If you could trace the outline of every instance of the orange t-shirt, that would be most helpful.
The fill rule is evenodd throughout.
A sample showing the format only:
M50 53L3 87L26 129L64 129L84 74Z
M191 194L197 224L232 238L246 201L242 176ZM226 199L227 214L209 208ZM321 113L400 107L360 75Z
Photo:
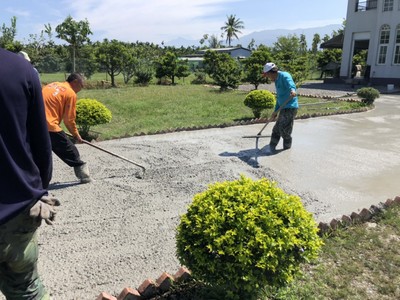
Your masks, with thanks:
M55 82L44 86L42 90L45 107L46 118L47 122L48 130L51 132L59 132L63 130L60 126L62 120L68 130L74 137L79 135L75 121L76 117L76 107L77 95L68 82Z

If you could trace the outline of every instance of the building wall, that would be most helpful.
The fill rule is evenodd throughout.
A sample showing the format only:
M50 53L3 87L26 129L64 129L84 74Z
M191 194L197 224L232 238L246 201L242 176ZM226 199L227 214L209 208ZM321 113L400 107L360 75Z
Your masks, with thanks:
M371 66L370 79L371 83L376 84L382 84L391 83L400 84L400 64L394 65L393 62L396 34L396 28L400 21L400 0L394 0L394 6L392 11L383 11L384 0L377 0L377 8L363 11L356 11L357 0L349 0L348 2L346 22L341 67L340 76L345 79L351 77L352 57L354 50L355 41L360 40L369 40L369 45L367 61L367 65ZM381 26L387 23L390 27L390 36L386 61L384 65L378 64L378 56L380 32Z

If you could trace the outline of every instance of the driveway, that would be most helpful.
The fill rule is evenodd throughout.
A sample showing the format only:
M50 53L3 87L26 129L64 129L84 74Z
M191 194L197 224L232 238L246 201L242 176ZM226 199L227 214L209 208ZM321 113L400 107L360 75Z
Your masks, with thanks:
M94 300L103 290L116 296L126 287L136 288L147 278L157 279L164 271L173 274L179 269L179 263L175 256L175 228L194 195L206 189L208 185L217 181L234 180L242 174L255 179L266 177L275 181L284 191L301 196L306 208L313 213L317 221L327 221L400 195L399 181L400 175L400 95L382 95L376 102L376 108L370 112L300 120L296 120L293 135L293 149L270 155L267 145L270 138L260 139L256 150L256 141L242 136L256 134L261 128L262 124L144 136L103 142L98 145L145 166L147 170L143 180L133 176L140 168L86 145L78 145L83 159L88 161L95 182L84 185L77 184L72 170L55 157L51 192L62 201L55 226L43 226L40 230L40 249L39 270L54 300ZM263 133L270 134L273 124L269 124Z

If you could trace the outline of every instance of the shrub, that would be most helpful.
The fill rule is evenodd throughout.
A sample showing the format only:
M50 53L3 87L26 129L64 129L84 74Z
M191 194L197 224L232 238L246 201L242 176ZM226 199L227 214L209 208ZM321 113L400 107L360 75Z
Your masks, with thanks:
M367 105L372 105L375 99L378 98L379 98L380 94L378 90L371 87L363 87L365 88L361 88L356 91L357 92L357 96L361 98L363 103L364 103Z
M227 292L227 298L234 299L250 299L256 297L255 293L268 285L279 287L291 281L300 271L300 263L316 258L322 242L317 233L318 229L311 213L307 212L298 196L289 195L277 187L275 183L264 179L257 181L242 176L239 180L213 184L205 191L194 196L193 202L189 207L187 213L182 216L177 229L177 253L180 263L188 267L194 277L213 286L224 287Z
M89 139L90 141L90 136L89 132L91 127L96 125L108 123L111 121L112 115L110 110L104 105L98 101L94 99L81 99L77 101L76 108L76 121L78 128L79 132L83 139Z
M194 74L195 77L196 78L191 81L191 84L205 84L207 82L206 79L206 73L202 71L196 71Z
M262 110L266 109L270 109L274 107L275 105L275 97L271 92L264 90L254 90L252 91L246 95L244 102L245 106L251 108L255 118L260 118Z

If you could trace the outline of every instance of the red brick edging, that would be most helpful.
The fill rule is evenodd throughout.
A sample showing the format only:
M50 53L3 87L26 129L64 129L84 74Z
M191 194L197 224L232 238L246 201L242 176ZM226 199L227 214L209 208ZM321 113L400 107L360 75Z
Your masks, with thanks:
M161 295L169 291L172 286L175 282L187 282L192 278L189 270L181 266L178 271L173 276L165 272L163 272L159 278L155 282L151 279L147 279L140 285L138 289L133 289L128 287L124 288L120 294L116 297L113 296L103 291L95 300L141 300L150 299L158 295Z

